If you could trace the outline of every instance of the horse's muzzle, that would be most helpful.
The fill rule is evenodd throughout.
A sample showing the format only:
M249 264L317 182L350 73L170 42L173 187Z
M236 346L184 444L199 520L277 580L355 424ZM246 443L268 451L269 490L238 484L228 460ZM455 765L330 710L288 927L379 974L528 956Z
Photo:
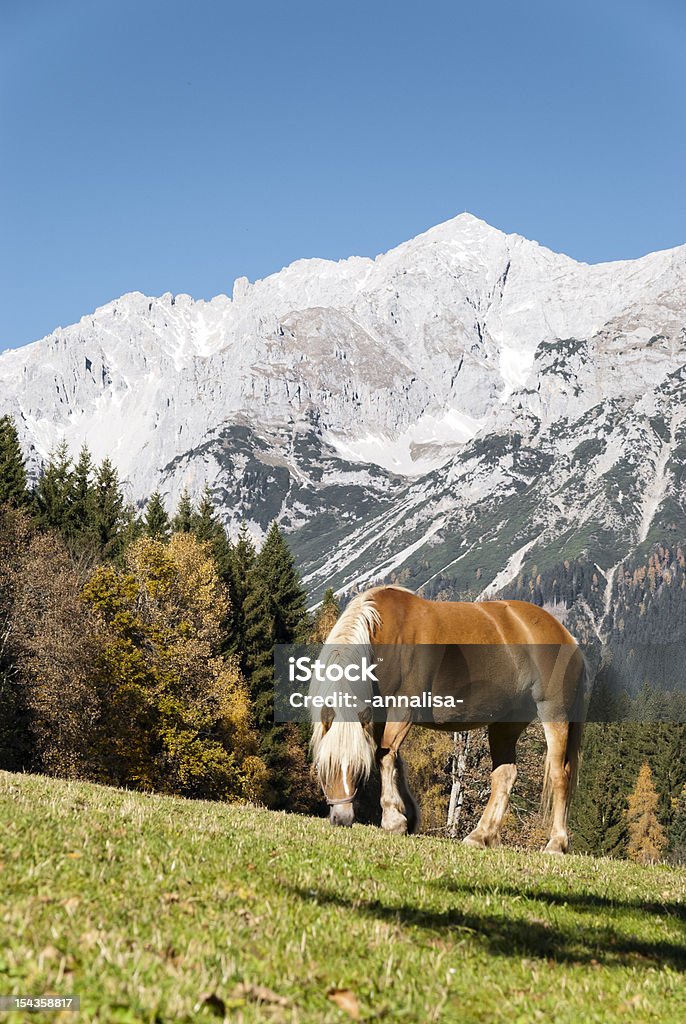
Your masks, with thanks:
M354 810L352 802L345 803L331 806L330 809L329 819L332 826L336 826L351 827L354 822Z

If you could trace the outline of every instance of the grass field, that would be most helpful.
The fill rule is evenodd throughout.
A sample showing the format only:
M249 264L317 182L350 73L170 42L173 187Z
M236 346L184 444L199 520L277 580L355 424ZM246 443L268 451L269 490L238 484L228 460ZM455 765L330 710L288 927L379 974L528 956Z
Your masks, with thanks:
M509 1022L681 1022L686 1020L686 878L682 871L581 857L552 858L506 850L479 852L430 837L390 837L375 829L331 830L327 822L250 808L145 796L87 785L0 773L0 994L79 994L82 1013L61 1015L64 1022L207 1021L343 1022L358 1018L403 1022ZM0 1014L2 1021L25 1019L16 1014ZM56 1018L34 1013L32 1021Z

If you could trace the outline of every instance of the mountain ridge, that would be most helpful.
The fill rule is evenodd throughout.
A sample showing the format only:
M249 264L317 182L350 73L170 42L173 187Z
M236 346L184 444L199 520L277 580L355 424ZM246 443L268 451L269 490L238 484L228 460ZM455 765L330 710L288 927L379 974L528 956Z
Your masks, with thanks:
M411 584L439 578L452 565L454 591L482 594L543 551L586 551L609 575L623 551L649 541L668 505L685 536L684 465L683 377L686 362L686 245L625 261L588 265L463 213L371 259L300 260L253 284L238 277L232 295L197 301L184 294L153 298L132 291L31 345L0 354L1 411L13 413L33 474L63 436L74 453L86 441L96 457L112 456L135 502L159 488L172 506L185 486L197 495L208 483L231 530L245 517L258 537L274 517L289 531L308 584L316 594L329 581L342 590L403 572ZM650 489L642 504L635 499L636 488ZM661 479L660 488L649 484L650 471Z

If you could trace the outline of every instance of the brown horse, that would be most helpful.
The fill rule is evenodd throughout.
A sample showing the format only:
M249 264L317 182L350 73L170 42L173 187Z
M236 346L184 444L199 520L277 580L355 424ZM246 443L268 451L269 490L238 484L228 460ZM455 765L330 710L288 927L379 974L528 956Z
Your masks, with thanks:
M312 754L330 810L332 825L353 825L354 797L376 762L380 768L382 828L395 833L411 832L417 827L417 809L407 785L399 750L417 714L409 711L373 717L368 709L372 702L414 698L414 707L422 703L421 693L461 700L467 720L456 723L455 712L435 707L418 725L442 729L470 729L487 726L493 766L490 798L478 824L463 842L480 848L496 845L517 773L515 751L518 736L537 715L542 721L547 747L542 801L552 822L546 852L560 854L568 850L567 817L577 772L582 728L587 666L575 640L559 621L538 606L521 601L437 602L425 600L400 587L382 586L355 596L337 622L324 645L325 659L338 661L344 644L366 652L377 668L375 687L361 685L367 708L346 721L340 712L326 708L313 716Z

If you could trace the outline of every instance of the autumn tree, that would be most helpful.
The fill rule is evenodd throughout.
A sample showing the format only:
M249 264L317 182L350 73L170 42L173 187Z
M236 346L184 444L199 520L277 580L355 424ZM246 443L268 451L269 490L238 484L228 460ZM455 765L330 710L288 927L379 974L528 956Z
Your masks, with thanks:
M81 599L82 581L63 540L55 532L37 532L25 517L4 516L2 524L0 607L3 620L2 680L4 709L15 719L14 754L21 747L18 767L71 777L102 777L97 770L97 731L101 705L92 685L98 653L98 630L95 618ZM5 760L12 745L5 742Z
M674 859L680 863L686 862L686 782L677 796L673 797L671 801L672 819L670 830L671 847Z
M53 533L38 533L32 540L20 564L20 582L15 599L13 618L17 639L19 676L29 719L29 731L33 748L32 769L69 777L107 778L99 769L98 731L101 725L101 699L92 684L99 653L99 630L95 617L81 597L82 582L63 540Z
M85 597L100 616L107 633L100 670L100 685L108 688L113 722L109 744L110 761L120 783L203 798L261 798L266 773L263 762L256 756L257 738L253 729L247 691L234 659L220 655L221 625L227 611L228 597L208 549L191 534L175 534L167 544L148 538L139 539L127 551L124 571L110 565L99 568L85 587Z
M311 638L311 642L316 643L324 643L336 622L340 614L340 606L336 598L332 588L328 588L325 592L321 603L315 613L312 627Z
M628 799L627 824L629 837L627 852L629 858L639 863L648 864L656 862L667 845L665 833L657 817L658 796L653 783L652 773L648 764L644 763L641 768L634 788Z

